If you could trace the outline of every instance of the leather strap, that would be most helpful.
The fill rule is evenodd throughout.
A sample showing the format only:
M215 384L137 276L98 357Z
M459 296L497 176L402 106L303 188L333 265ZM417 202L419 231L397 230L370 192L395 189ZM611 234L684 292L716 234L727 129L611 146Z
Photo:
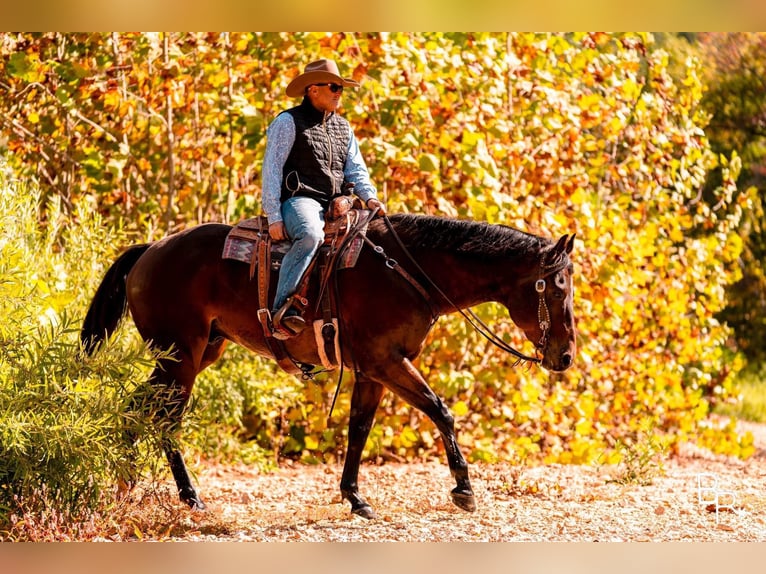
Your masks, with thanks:
M431 309L432 315L436 317L431 302L431 297L424 287L409 273L402 267L398 263L395 259L389 257L385 252L382 247L374 243L365 235L363 238L367 244L371 246L374 252L381 256L385 261L385 265L390 269L395 271L413 287L417 290L419 294L423 297Z
M261 222L257 244L257 257L252 258L249 275L251 281L255 273L255 267L257 262L258 300L258 307L257 315L263 330L266 344L280 367L290 374L298 374L302 371L289 356L283 342L274 337L269 308L269 302L268 298L271 269L271 241L267 224Z
M339 359L336 355L335 343L337 331L337 325L333 321L333 297L331 289L326 288L321 290L320 301L322 312L322 319L321 334L326 356L330 364L337 365ZM327 253L320 268L323 286L328 285L332 272L332 267L335 259L332 253Z
M257 254L259 309L268 309L269 305L268 300L268 292L271 268L271 239L267 229L260 229L260 235L258 241ZM250 279L252 280L254 273L254 267L256 263L256 258L254 258L250 267Z

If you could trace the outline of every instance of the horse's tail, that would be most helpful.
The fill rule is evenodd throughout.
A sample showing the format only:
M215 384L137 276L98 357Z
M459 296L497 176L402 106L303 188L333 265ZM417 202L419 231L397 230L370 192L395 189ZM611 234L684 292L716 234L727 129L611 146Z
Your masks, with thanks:
M107 271L93 298L84 320L80 335L80 339L86 354L91 355L101 341L108 338L117 327L127 311L126 276L150 245L149 243L132 246L122 253Z

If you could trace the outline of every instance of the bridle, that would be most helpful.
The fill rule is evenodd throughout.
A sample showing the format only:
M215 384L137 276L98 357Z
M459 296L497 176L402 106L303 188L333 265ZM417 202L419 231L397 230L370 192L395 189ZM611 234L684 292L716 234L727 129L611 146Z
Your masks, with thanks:
M547 286L546 278L556 274L564 269L569 265L569 261L566 256L562 257L562 261L551 263L546 265L543 257L540 263L540 268L539 277L535 283L535 291L539 294L538 311L537 313L539 326L541 331L541 336L540 340L536 346L536 350L544 354L548 344L549 331L551 325L550 314L545 297L545 293Z
M390 232L405 255L433 289L454 309L461 314L474 329L492 344L517 358L516 364L522 361L540 364L547 348L551 323L549 310L545 297L547 286L546 278L559 272L569 265L569 258L565 255L560 260L549 264L545 264L545 253L541 258L539 276L535 283L535 289L539 296L538 307L538 321L542 336L536 347L535 357L531 357L510 346L497 335L470 309L464 310L454 303L434 282L425 272L402 242L388 217L383 215L384 220ZM399 272L424 297L431 308L433 319L436 319L427 291L418 283L416 279L402 269L395 260L388 257L380 246L373 246L375 252L384 257L389 268Z

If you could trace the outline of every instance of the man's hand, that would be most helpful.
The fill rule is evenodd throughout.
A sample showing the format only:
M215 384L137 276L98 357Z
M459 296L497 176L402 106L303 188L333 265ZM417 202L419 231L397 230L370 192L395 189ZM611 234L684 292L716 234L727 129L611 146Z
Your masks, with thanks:
M386 209L383 203L376 198L368 199L366 204L367 208L371 210L378 209L376 216L381 216L386 214Z
M269 234L272 240L277 241L288 239L285 227L283 221L278 221L269 225Z

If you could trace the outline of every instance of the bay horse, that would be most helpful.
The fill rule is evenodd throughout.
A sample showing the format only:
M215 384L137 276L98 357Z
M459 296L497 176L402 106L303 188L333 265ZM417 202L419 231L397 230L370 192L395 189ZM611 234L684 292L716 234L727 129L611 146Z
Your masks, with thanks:
M560 372L572 366L576 353L571 254L576 236L563 235L558 242L503 226L450 218L405 214L374 218L367 228L367 242L353 268L336 271L342 361L355 373L348 426L348 445L339 489L355 515L374 519L375 511L360 494L357 480L363 450L384 391L388 389L428 416L439 430L456 487L451 491L452 502L468 512L476 509L466 461L457 444L453 416L413 364L437 318L488 301L504 304L513 322L537 348L534 360L550 371ZM262 356L273 357L257 315L257 281L250 280L248 265L221 257L229 225L207 222L147 244L133 245L120 255L106 273L90 305L80 334L85 353L91 354L114 331L128 310L142 338L158 350L172 349L172 357L158 360L149 380L172 391L162 415L178 430L197 375L219 358L228 342L234 342ZM194 509L206 508L191 482L180 450L169 441L162 442L181 500ZM320 365L320 358L311 328L283 343L296 364ZM306 312L307 324L313 321L311 305Z

